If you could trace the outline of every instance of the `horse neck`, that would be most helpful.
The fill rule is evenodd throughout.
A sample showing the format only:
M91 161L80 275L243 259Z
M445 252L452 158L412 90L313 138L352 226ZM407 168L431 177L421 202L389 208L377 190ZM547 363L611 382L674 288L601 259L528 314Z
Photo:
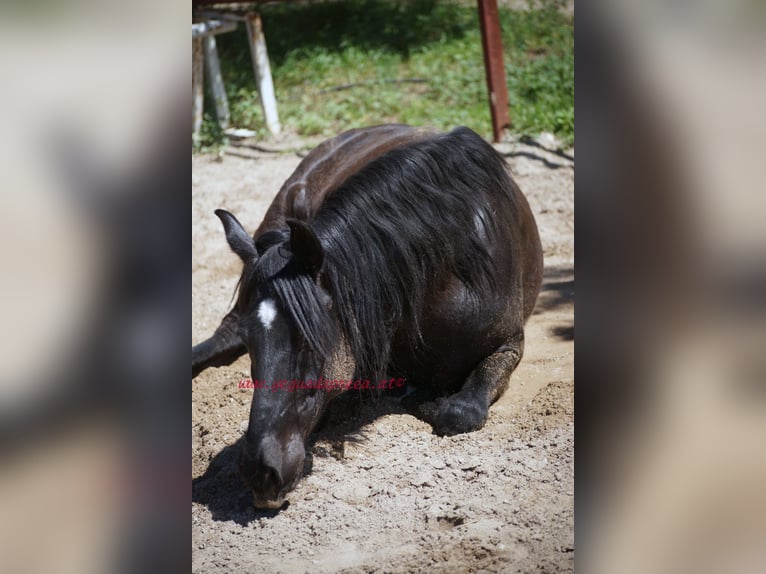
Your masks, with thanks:
M354 376L357 366L355 358L345 337L341 335L335 351L325 364L324 373L325 378L332 379L336 379L351 380Z

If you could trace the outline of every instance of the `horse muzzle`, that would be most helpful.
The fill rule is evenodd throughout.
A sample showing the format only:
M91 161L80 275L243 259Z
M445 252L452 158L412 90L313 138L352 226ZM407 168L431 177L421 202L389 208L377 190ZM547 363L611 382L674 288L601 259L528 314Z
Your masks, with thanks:
M287 496L282 496L274 500L270 500L259 497L255 492L253 495L253 504L256 509L262 509L277 510L281 508L287 501Z

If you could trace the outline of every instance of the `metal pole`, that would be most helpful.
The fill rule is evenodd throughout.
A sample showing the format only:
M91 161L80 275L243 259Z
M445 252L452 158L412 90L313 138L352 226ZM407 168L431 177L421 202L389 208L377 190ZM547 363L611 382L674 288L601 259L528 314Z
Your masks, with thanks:
M502 136L503 129L510 127L509 104L503 57L503 52L498 10L496 0L478 0L478 7L482 38L485 68L489 97L494 141L499 142Z

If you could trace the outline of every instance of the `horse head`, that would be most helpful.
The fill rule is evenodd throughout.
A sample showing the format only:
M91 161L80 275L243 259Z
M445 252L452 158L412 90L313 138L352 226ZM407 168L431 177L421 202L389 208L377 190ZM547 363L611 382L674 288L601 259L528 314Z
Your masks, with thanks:
M237 301L240 318L240 336L251 358L251 375L255 385L248 427L239 460L239 472L253 492L255 505L260 508L279 508L302 476L305 457L305 442L326 410L329 403L342 389L321 388L316 382L324 379L353 378L354 366L338 329L329 294L322 286L320 279L324 261L324 251L318 239L306 223L296 220L287 221L290 230L256 243L232 214L218 209L216 213L223 223L228 244L244 263Z

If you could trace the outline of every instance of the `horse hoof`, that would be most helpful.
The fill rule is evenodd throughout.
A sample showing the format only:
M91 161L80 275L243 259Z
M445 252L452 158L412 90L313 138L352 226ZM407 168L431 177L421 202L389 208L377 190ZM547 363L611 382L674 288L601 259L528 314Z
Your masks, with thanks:
M475 403L459 399L452 398L444 401L440 404L433 416L433 424L434 432L439 435L453 435L475 431L483 427L487 418L488 411Z

